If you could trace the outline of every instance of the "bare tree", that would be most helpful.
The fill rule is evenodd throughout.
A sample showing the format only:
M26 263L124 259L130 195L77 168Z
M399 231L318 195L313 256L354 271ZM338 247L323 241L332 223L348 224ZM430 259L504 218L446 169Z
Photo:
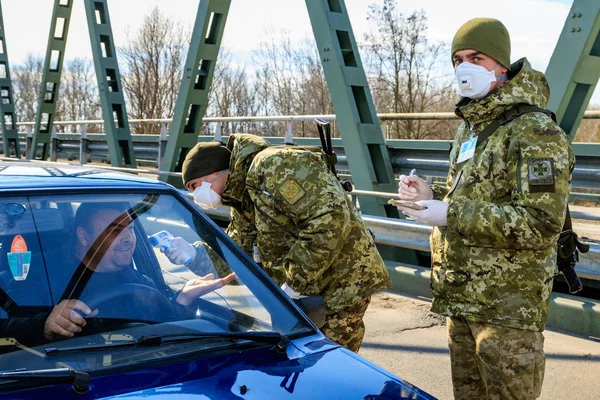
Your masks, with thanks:
M441 57L447 46L443 43L430 44L427 39L427 18L423 11L416 11L407 17L397 10L396 0L384 0L382 5L371 4L367 19L374 24L374 30L365 35L366 64L370 75L370 81L378 112L391 113L420 113L430 111L438 111L448 106L448 99L456 97L451 89L452 81L442 75L440 68ZM440 129L449 124L441 122L409 121L394 122L391 137L416 139L440 137Z
M294 107L294 89L298 77L293 74L295 71L293 48L288 31L282 31L278 34L274 32L269 32L270 41L260 41L257 49L253 51L253 60L256 65L260 65L255 79L261 80L263 89L266 90L263 96L266 101L264 107L266 112L282 115L287 115L291 114ZM282 35L284 39L278 40L274 38Z
M593 119L585 119L581 121L581 122L574 139L575 142L585 142L600 143L600 121Z
M206 115L223 117L256 115L258 111L258 103L255 98L256 94L255 89L249 79L245 70L245 66L241 66L234 63L233 56L230 50L222 47L215 68L212 81ZM259 129L258 124L245 122L234 122L222 125L222 133L225 134L237 132L248 132L259 133ZM205 132L212 135L212 131L206 127Z
M164 15L156 6L144 19L141 27L132 38L128 36L129 43L119 50L121 58L123 87L128 103L128 112L130 117L134 119L151 119L168 118L172 116L182 77L185 53L188 43L188 39L182 24ZM138 125L133 129L137 133L158 133L161 129L157 124L152 126L146 125Z
M300 78L297 82L297 100L296 114L309 115L331 114L334 112L332 103L321 61L318 51L313 40L306 39L297 49L294 53L294 61L297 71L294 73ZM300 122L295 125L301 125L294 131L300 132L299 136L317 136L316 125L312 122Z
M23 64L15 64L11 69L11 78L14 92L13 94L16 114L19 121L34 121L36 116L37 107L42 76L44 60L42 56L30 54L29 52Z
M254 77L257 90L256 96L261 105L262 113L269 115L299 115L332 113L332 106L318 52L313 40L306 40L300 43L292 43L288 33L283 31L276 34L272 33L269 40L260 42L259 47L253 52L253 62L259 66ZM303 122L293 123L293 131L296 136L313 136L317 133L314 125ZM277 131L282 132L281 125ZM283 37L277 41L276 37Z
M61 119L73 121L92 120L97 120L102 119L102 114L97 84L94 71L92 67L92 62L88 59L77 58L67 61L62 73L60 91L57 104L57 114ZM88 126L88 132L94 132L101 131L101 126ZM71 131L73 131L78 127L72 127Z
M90 60L76 58L65 63L61 77L61 83L57 95L57 104L54 117L54 121L69 120L89 120L102 118L96 81ZM35 121L38 106L40 85L42 78L44 61L43 57L28 54L23 64L17 64L12 68L11 75L14 91L15 110L20 121ZM63 132L65 127L59 127ZM87 131L94 131L92 128Z
M291 40L289 33L271 31L252 53L252 69L238 62L229 50L222 49L215 69L206 112L206 116L283 115L309 115L334 113L319 54L312 38L299 43ZM374 30L365 37L363 57L377 110L381 112L420 112L449 110L456 98L449 79L440 72L440 60L445 48L443 43L429 44L427 40L427 19L422 11L405 16L397 11L396 0L384 0L382 5L372 5L368 17ZM172 116L181 81L188 40L181 23L172 20L155 8L144 18L141 28L128 38L128 43L119 50L123 84L130 117L144 119L168 118ZM75 59L65 64L55 119L100 119L97 93L89 60ZM15 100L20 120L34 120L44 59L30 55L24 64L14 67ZM389 124L388 138L452 138L454 123L403 121ZM223 134L243 131L266 135L283 135L285 124L245 122L223 125ZM316 136L316 129L313 122L293 122L294 136ZM134 133L159 133L160 125L132 125ZM204 132L209 133L213 130L205 127Z

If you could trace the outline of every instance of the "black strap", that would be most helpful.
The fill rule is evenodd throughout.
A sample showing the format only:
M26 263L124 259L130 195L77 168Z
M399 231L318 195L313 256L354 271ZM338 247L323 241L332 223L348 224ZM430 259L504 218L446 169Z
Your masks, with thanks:
M563 232L568 230L572 230L572 221L570 215L570 211L567 203L567 207L565 221L563 227Z
M329 122L319 118L315 118L315 122L317 123L317 130L318 130L322 146L323 152L325 155L325 161L329 168L332 173L337 177L337 173L335 167L337 162L337 158L332 146L331 135L331 127Z
M574 251L576 246L580 253L587 253L589 250L589 245L584 243L580 242L578 236L572 229L572 221L570 215L570 211L568 205L567 205L565 221L563 227L560 237L569 235L573 237L573 246L572 251ZM560 238L559 241L560 243Z
M493 120L490 124L485 127L478 135L476 146L478 146L494 133L501 125L499 121L497 120Z
M534 112L544 113L555 122L557 121L554 113L549 110L533 105L524 103L519 103L503 112L498 118L494 120L479 133L476 146L478 146L491 136L498 128L507 124L523 114ZM565 220L562 231L562 235L567 234L574 235L576 245L580 252L584 253L589 251L589 246L578 241L576 234L572 230L572 224L569 207L567 206Z
M548 110L532 105L524 103L519 103L503 112L499 117L494 120L488 125L478 134L477 145L478 146L494 133L499 128L514 120L516 118L524 114L534 112L540 112L545 114L551 118L556 123L556 118L554 113Z

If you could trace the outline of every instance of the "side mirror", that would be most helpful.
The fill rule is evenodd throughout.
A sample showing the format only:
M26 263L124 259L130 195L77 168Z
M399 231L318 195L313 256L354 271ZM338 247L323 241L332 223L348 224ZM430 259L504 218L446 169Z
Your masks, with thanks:
M292 301L304 312L319 329L323 327L325 323L325 307L324 302L322 296L317 295L307 296L302 295L297 297L292 297Z

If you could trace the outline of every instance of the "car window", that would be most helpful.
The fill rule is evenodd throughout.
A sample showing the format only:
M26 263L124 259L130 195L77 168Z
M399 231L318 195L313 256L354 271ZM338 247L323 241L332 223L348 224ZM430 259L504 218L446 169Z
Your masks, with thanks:
M20 307L23 311L37 307L50 306L52 302L48 288L48 283L45 271L43 259L38 238L38 230L34 221L32 211L26 198L14 198L0 202L0 251L2 255L0 259L0 288L5 291L10 290L10 307ZM52 216L47 213L40 217L39 231L43 232L53 228Z
M312 333L312 327L272 291L272 284L256 266L248 267L251 262L226 236L223 231L207 219L195 214L187 200L168 194L77 194L5 199L0 204L0 306L0 320L3 338L16 340L21 345L44 349L50 344L58 348L125 338L130 340L146 336L189 334L199 332L279 332L286 335ZM235 341L209 340L182 346L150 351L138 348L136 355L111 350L108 365L106 355L77 359L91 369L169 356L178 352L238 345ZM51 339L43 336L44 321L52 310L77 299L93 311L86 319L85 327L71 338L58 335ZM0 355L0 369L15 368L2 364L9 358ZM65 356L53 360L66 362L74 356ZM228 279L227 284L220 286L216 279Z

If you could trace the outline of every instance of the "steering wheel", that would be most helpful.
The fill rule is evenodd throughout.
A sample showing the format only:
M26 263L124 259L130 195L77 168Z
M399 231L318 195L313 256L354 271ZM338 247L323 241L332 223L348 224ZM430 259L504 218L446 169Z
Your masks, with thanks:
M116 286L109 291L103 292L97 292L85 297L80 300L88 306L92 310L98 309L102 314L102 306L111 303L121 303L128 302L134 299L137 307L145 314L152 315L165 315L171 317L176 315L175 308L169 299L159 291L153 287L140 284L130 283ZM131 325L131 322L119 324L120 329Z

